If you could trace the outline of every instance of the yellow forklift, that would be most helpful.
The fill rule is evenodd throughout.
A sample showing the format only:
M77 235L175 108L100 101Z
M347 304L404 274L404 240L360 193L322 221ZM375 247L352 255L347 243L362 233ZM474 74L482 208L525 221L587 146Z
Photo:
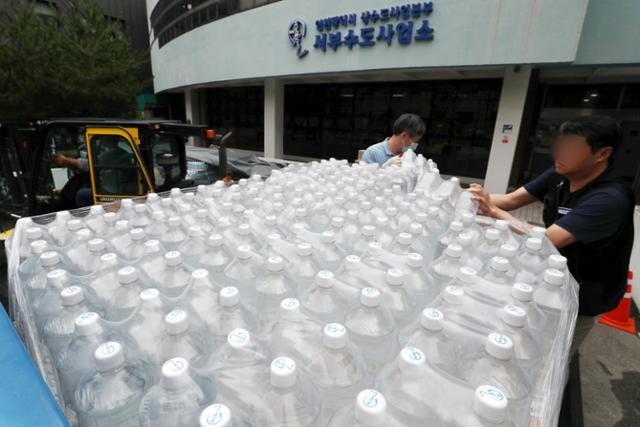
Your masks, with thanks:
M150 192L161 192L176 187L188 187L194 184L187 179L187 160L185 145L187 138L194 138L207 146L216 146L219 151L219 178L226 178L226 139L205 126L185 124L175 121L153 120L145 121L91 118L74 118L30 122L0 121L0 214L4 219L4 230L19 217L37 215L78 207L77 198L79 191L89 198L87 204L98 204L112 202L120 199L142 196Z

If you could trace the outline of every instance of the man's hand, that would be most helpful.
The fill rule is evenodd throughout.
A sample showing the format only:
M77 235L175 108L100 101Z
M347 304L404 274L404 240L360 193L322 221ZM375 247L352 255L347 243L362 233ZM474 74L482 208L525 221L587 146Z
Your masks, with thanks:
M391 166L398 166L402 164L402 160L400 156L394 156L385 162L382 166L382 168L385 168Z
M67 157L62 154L56 154L53 159L53 164L58 167L67 167L69 158Z
M469 190L473 195L473 200L477 201L479 206L479 210L481 214L495 218L501 218L504 211L498 208L492 200L490 195L480 184L472 183L470 186Z

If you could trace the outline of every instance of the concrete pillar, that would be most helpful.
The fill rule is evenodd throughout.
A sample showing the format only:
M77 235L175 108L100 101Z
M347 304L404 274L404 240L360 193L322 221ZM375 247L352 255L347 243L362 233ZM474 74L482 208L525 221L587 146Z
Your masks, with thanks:
M280 79L270 78L265 80L264 89L264 157L270 158L283 159L283 141L284 109L284 85Z
M202 102L201 101L202 94L200 90L196 89L191 89L187 88L185 91L185 114L187 122L193 124L201 124L205 123L203 113L201 106Z
M505 67L504 77L490 153L484 185L489 192L498 193L505 193L508 186L525 104L531 72L531 66L519 66L517 72L513 66Z

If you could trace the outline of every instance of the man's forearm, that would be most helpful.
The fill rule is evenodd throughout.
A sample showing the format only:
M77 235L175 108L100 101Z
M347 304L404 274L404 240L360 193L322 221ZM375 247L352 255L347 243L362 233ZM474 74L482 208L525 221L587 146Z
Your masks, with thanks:
M505 211L509 211L513 210L513 205L512 207L507 194L491 194L490 197L494 205L501 209Z

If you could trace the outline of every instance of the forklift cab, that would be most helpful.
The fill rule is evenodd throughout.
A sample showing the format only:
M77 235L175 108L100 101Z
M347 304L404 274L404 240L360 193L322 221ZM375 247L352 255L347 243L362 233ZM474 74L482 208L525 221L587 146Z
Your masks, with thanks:
M0 143L3 159L3 176L7 182L4 188L9 188L12 182L14 205L23 203L20 215L36 215L77 207L76 197L80 191L89 197L92 204L100 204L145 195L149 192L161 192L176 187L187 187L191 185L185 178L187 171L185 144L187 137L204 138L211 144L221 146L214 131L203 126L188 125L173 121L138 121L95 119L62 119L43 122L27 123L13 127L12 132L6 132ZM58 159L63 157L79 160L73 168ZM12 153L5 158L5 153Z

